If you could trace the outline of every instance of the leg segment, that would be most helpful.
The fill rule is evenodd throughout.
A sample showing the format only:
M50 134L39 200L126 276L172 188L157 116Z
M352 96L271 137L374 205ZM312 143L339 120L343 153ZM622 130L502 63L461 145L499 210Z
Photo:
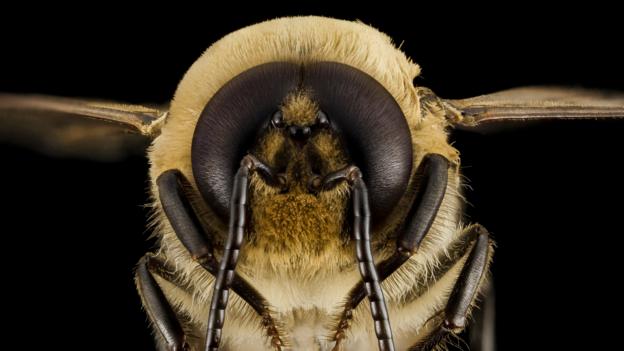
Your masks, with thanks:
M478 289L485 274L489 257L490 245L488 232L481 226L475 226L473 229L477 236L475 243L450 296L445 311L445 319L443 327L452 331L460 331L464 329L466 325L466 320L469 309L476 297Z
M437 214L445 194L448 181L448 171L449 163L443 156L436 154L432 154L427 156L424 162L424 170L423 177L421 181L421 188L408 214L408 220L397 240L397 252L407 256L413 255L417 250L425 236L428 232Z
M382 281L392 274L416 252L420 244L429 230L436 216L445 194L448 180L448 171L449 163L443 156L435 154L427 155L423 163L423 175L421 188L408 213L406 222L402 227L397 238L396 251L392 256L378 264L376 269L379 275L379 280ZM341 317L335 337L334 337L337 346L343 338L352 318L352 310L356 308L366 295L367 289L363 281L350 290L347 303ZM331 184L335 183L335 177L328 177L327 182Z
M478 225L473 227L471 232L467 235L476 236L474 244L451 293L444 311L444 319L438 328L421 344L410 348L410 351L428 351L432 349L450 333L457 333L465 328L467 317L469 310L476 298L477 293L486 272L488 261L490 254L490 244L488 232L481 226Z
M192 258L209 271L214 270L218 263L214 257L212 243L207 239L202 230L201 224L195 214L195 212L185 195L184 188L189 186L188 181L178 170L168 170L161 174L157 180L157 185L159 189L159 196L162 207L177 237L189 252Z
M445 194L448 181L448 171L449 163L445 158L437 154L432 154L427 156L423 163L424 168L421 189L417 195L415 200L408 213L406 222L402 228L397 238L397 245L395 254L383 261L379 265L379 272L383 280L394 272L414 254L415 254L425 236L429 231L437 214Z
M150 319L167 345L169 351L181 351L190 349L185 339L185 335L175 313L165 297L160 287L154 277L153 267L154 263L152 255L148 254L142 258L136 272L136 279L139 292L144 306Z

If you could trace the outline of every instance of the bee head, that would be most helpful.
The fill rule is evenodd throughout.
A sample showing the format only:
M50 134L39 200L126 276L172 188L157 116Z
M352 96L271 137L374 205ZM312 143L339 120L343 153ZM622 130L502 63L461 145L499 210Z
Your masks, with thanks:
M310 181L348 164L360 167L365 181L369 184L373 223L381 223L404 194L412 170L412 146L409 128L402 111L390 93L372 77L354 67L334 62L322 62L303 64L284 62L273 62L250 68L227 82L212 98L205 107L195 128L191 153L193 172L199 190L206 201L222 218L226 218L234 174L243 156L249 153L253 154L270 167L285 176L286 186L282 191L297 192L312 192Z

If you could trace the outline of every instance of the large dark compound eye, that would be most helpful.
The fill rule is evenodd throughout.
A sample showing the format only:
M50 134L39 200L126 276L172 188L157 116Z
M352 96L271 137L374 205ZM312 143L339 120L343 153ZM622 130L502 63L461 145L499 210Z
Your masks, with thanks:
M199 191L221 218L227 218L233 178L246 151L250 147L259 128L268 121L288 93L295 90L300 79L300 65L282 62L275 62L254 67L238 75L223 86L211 99L200 116L194 134L192 146L192 167Z
M393 209L405 192L412 168L412 146L410 132L404 115L400 107L390 93L371 76L350 66L333 62L322 62L306 66L304 73L304 85L312 90L320 107L330 118L332 126L339 130L346 142L348 151L355 165L359 167L368 186L373 224L378 226Z

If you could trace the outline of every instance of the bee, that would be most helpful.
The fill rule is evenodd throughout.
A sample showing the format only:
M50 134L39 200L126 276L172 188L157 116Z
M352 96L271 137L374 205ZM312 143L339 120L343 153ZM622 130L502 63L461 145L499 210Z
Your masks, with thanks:
M519 88L469 99L447 100L412 82L421 70L382 33L361 23L318 17L294 17L263 22L234 32L215 43L194 63L180 83L169 108L159 108L55 97L0 94L1 130L9 131L13 140L47 152L110 159L148 144L154 232L159 241L157 249L143 258L136 269L136 285L155 332L160 350L434 350L466 327L479 295L485 291L494 244L484 226L464 221L459 151L449 144L448 129L491 130L524 121L585 118L616 118L624 116L624 96L569 88ZM483 326L481 338L491 337Z

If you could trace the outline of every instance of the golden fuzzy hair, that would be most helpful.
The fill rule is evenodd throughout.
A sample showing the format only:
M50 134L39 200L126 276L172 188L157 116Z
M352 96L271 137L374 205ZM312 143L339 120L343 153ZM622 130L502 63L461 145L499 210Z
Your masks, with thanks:
M310 125L315 121L316 113L318 110L318 105L304 92L298 92L288 96L281 109L284 116L284 122L291 124Z

